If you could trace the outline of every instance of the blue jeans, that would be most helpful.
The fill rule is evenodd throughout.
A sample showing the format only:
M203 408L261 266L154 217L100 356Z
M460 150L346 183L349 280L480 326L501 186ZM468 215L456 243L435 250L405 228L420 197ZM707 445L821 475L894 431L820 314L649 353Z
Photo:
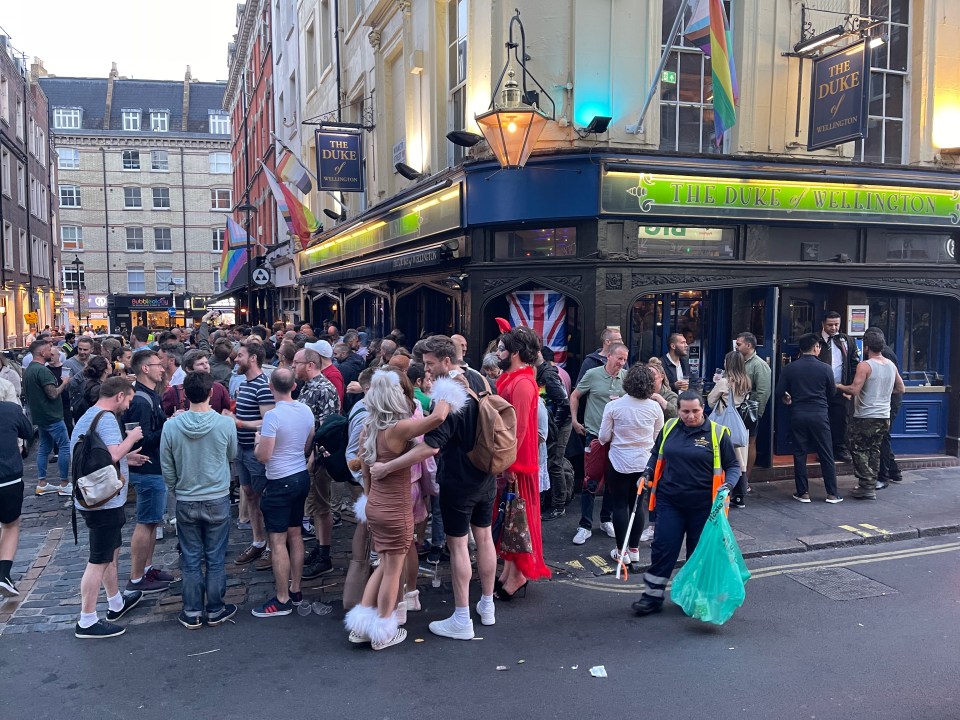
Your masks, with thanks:
M145 474L130 472L130 483L137 491L136 504L136 523L141 524L156 525L163 522L163 515L166 510L168 492L162 475L154 474Z
M50 425L39 427L39 444L37 460L38 472L38 479L39 483L45 483L49 456L52 450L56 449L58 453L58 466L61 484L69 482L70 444L65 422L61 420Z
M439 496L430 496L431 510L431 547L435 547L439 548L443 546L445 542L445 535L439 501Z
M219 499L206 501L176 501L177 533L181 551L182 595L184 613L189 617L200 617L205 609L208 616L223 610L226 588L225 557L228 544L231 514L229 495ZM205 580L200 563L205 560L206 566Z

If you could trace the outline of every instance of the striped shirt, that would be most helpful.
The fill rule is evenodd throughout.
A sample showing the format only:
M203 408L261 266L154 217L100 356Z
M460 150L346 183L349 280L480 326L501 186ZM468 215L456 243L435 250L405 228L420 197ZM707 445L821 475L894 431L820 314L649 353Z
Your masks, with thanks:
M258 421L262 419L260 410L261 406L274 407L275 401L265 376L261 374L251 380L246 380L240 384L236 396L236 407L235 414L237 419L243 421ZM253 447L256 430L237 429L238 441L239 446Z

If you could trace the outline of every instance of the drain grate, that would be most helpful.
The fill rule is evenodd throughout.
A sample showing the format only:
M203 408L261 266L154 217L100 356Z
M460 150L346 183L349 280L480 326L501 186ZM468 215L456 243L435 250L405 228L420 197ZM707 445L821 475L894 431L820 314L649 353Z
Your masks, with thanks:
M846 568L821 568L787 573L787 576L799 583L833 600L842 601L876 597L897 593L896 589L892 588Z

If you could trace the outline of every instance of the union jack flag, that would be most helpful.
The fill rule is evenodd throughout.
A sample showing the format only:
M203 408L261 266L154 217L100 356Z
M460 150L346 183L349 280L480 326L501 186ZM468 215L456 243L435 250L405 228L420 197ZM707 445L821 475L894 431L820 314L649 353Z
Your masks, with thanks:
M522 325L530 328L542 338L543 344L554 350L555 360L558 364L564 363L567 355L566 308L566 298L562 293L545 290L512 292L507 296L511 321L514 326Z

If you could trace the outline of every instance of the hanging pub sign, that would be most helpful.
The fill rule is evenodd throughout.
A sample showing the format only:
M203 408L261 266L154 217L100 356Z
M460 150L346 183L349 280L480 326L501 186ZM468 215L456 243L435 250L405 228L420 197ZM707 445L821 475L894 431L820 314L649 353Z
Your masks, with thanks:
M865 40L844 49L814 60L808 140L808 152L845 143L866 137L870 76L869 50Z
M363 139L362 134L351 132L338 132L319 129L316 132L316 149L319 186L320 190L336 190L346 192L364 192L364 174Z

